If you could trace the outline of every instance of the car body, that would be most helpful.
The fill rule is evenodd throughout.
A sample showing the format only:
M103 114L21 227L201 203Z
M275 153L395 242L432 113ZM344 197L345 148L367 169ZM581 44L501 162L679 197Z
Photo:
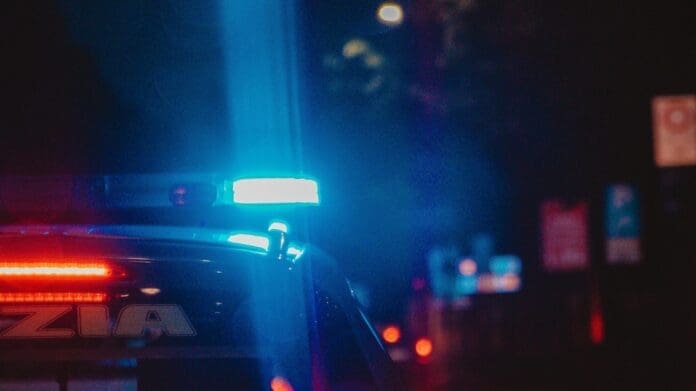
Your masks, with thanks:
M101 389L118 390L179 389L368 390L399 389L397 376L375 332L356 303L346 279L341 276L331 258L313 246L288 241L282 232L282 253L273 252L274 232L243 232L185 227L118 225L13 225L0 227L0 389Z

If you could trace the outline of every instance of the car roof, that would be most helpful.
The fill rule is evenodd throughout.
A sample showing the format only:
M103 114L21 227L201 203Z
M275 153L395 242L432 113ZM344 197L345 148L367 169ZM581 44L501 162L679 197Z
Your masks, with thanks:
M253 238L263 239L268 236L264 233L258 232L225 230L195 227L150 225L64 225L0 225L0 236L49 236L104 239L130 239L179 242L193 244L215 245L257 251L262 253L266 252L260 246L254 245L252 241L247 243L235 239L242 235L248 239Z
M173 245L193 250L192 246L198 247L203 246L213 249L241 252L254 256L266 256L269 250L258 242L268 241L270 236L265 232L241 231L182 226L140 225L67 225L61 224L51 225L22 224L24 225L0 225L0 241L7 239L31 240L38 238L53 240L87 240L115 242L120 241L132 241L135 246L97 247L96 251L102 252L107 248L120 254L144 251L143 244L156 253L164 245ZM286 248L285 258L290 268L310 264L314 271L312 279L327 290L339 294L346 281L334 259L319 248L306 243L291 240ZM260 264L275 265L274 261ZM83 245L80 251L87 250ZM10 248L2 247L8 252Z

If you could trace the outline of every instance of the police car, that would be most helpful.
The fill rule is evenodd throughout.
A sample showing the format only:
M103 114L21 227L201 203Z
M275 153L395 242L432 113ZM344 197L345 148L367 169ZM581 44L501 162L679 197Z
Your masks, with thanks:
M55 205L38 206L25 200L46 184L35 179L15 178L1 182L3 189L23 189L21 195L2 193L4 220L13 223L0 226L0 390L277 390L379 390L402 389L377 335L355 301L348 283L338 272L332 258L315 247L292 238L292 223L270 220L266 230L248 231L180 225L125 224L121 222L144 219L148 210L164 215L168 207L188 216L218 212L238 204L319 203L316 182L304 179L221 181L210 185L199 176L196 181L172 181L168 178L105 177L71 180L69 210L61 210L59 221L72 224L25 223L33 219L18 216L54 215L46 211ZM167 187L165 191L140 192L145 188ZM87 223L101 219L120 224ZM189 205L209 204L202 209Z

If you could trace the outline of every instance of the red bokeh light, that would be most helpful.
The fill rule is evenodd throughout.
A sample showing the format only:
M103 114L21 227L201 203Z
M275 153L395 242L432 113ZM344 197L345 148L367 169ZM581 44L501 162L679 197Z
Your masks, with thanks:
M593 311L590 317L590 338L593 344L600 344L604 341L605 335L604 322L603 318L602 313L598 311Z

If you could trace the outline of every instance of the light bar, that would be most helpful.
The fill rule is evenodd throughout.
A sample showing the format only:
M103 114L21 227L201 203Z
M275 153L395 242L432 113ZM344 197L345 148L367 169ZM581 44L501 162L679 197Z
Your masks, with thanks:
M319 204L318 184L315 180L298 178L250 178L248 179L240 179L233 182L233 202L240 204L293 204L297 203L306 204Z
M269 243L269 238L265 236L252 234L239 233L237 234L233 234L228 237L228 242L245 246L252 247L266 251L268 251Z
M80 277L103 278L108 277L111 273L110 268L102 263L57 262L38 262L24 261L22 262L0 262L0 278L33 277L44 277L48 278L57 277Z
M0 303L45 303L68 302L97 303L104 302L107 297L106 293L96 292L0 292Z

